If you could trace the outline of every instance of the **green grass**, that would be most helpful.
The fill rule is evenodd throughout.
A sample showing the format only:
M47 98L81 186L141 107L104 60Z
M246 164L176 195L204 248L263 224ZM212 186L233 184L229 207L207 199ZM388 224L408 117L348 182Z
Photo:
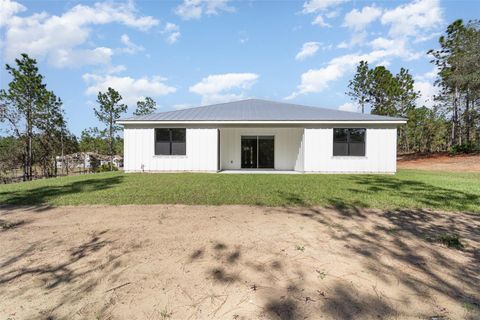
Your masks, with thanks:
M451 173L409 170L401 170L395 175L267 175L187 173L172 174L141 174L105 173L34 181L0 186L0 204L11 205L62 205L107 204L115 205L128 204L204 204L208 205L237 204L276 206L333 206L341 208L368 207L385 209L406 208L427 208L454 211L480 212L480 173Z

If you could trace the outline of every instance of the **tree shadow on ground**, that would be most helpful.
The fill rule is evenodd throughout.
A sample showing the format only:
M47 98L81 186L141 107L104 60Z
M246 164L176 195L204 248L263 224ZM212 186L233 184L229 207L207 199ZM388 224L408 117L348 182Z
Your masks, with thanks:
M462 304L472 306L473 313L480 317L480 300L478 285L480 277L480 215L465 213L440 213L427 210L388 210L384 211L360 208L363 204L349 202L342 199L333 198L328 199L332 209L310 207L300 208L284 208L284 212L304 217L328 227L331 238L344 243L345 251L338 254L349 255L354 254L361 258L363 266L370 272L376 274L381 281L387 282L394 278L416 295L424 297L439 296L446 296ZM439 188L432 190L427 184L410 181L402 182L379 179L369 188L370 192L386 191L399 193L403 196L409 196L411 192L419 193L414 196L426 205L444 205L451 199L457 208L470 208L465 202L477 201L479 197L466 193ZM373 310L383 310L379 316L395 315L395 310L388 304L381 301L375 302L372 298L361 300L361 296L351 297L343 285L339 284L335 289L331 298L321 311L335 318L349 319L356 314L362 319L360 309L356 311L349 306L356 305L361 306L365 316L369 308ZM450 255L448 249L441 249L440 245L429 241L441 235L453 235L463 242L460 252L467 262L461 263ZM294 195L289 195L287 199L301 197ZM350 314L343 314L344 310L352 310ZM374 225L369 230L364 224ZM370 177L365 183L372 184ZM416 276L409 271L414 269ZM359 181L364 181L360 176Z
M0 232L4 232L10 230L16 229L29 223L31 221L23 220L13 220L7 221L9 220L0 219Z
M92 192L111 188L116 185L120 184L123 180L123 176L113 176L115 177L99 178L93 178L72 182L64 185L50 186L39 186L35 188L16 191L0 192L0 196L3 200L0 209L6 212L14 209L19 206L32 206L31 209L38 212L45 211L51 208L50 202L63 196L74 194L78 194Z
M388 197L401 197L407 199L412 199L420 203L422 208L449 208L453 210L468 212L473 212L478 209L480 202L480 196L476 194L458 190L436 186L423 182L411 180L401 180L394 177L387 177L379 175L370 175L366 176L356 175L350 178L363 188L350 189L351 192L367 194L383 193Z
M54 263L41 262L37 266L36 261L45 261L44 256L39 260L38 255L48 255L48 248L58 247L62 245L61 241L51 239L33 244L21 252L0 262L0 291L2 286L13 281L21 281L19 287L14 291L2 291L3 297L13 297L25 294L35 288L40 288L46 293L51 290L59 290L64 291L62 298L47 310L42 311L45 318L55 319L55 311L62 306L71 304L95 289L102 280L101 274L96 272L107 269L110 273L121 266L120 258L123 254L106 254L110 246L116 241L105 238L108 230L104 230L91 235L89 240L71 248L66 256L57 257L53 258ZM25 261L30 261L25 267Z

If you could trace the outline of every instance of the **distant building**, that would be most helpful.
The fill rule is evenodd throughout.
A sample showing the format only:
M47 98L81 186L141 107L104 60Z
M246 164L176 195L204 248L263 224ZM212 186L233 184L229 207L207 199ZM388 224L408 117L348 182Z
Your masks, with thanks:
M56 157L56 165L57 169L76 170L90 170L100 166L104 164L110 164L110 156L96 153L92 152L79 152L75 153ZM112 164L117 168L123 168L123 158L119 155L114 155Z

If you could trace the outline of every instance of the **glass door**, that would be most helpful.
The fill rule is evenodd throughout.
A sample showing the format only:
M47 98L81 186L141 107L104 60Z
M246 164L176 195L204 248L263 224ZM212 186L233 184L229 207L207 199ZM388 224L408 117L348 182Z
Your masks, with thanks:
M242 136L241 139L241 168L257 168L257 137L255 136Z
M274 137L272 136L258 136L258 168L269 168L273 169L274 167Z
M241 136L241 168L267 168L274 169L274 136Z

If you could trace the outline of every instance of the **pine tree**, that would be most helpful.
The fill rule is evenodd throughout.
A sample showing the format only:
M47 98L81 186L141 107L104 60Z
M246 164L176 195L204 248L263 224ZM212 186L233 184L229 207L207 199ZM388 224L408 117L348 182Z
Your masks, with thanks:
M36 60L31 58L26 54L22 54L20 59L15 59L16 67L6 64L6 71L12 76L12 80L8 85L8 90L0 90L1 110L2 120L8 122L15 135L23 141L23 162L24 180L31 180L33 175L33 164L34 160L33 147L34 132L38 124L40 114L46 100L47 93L46 86L43 82L43 77L39 73Z
M369 97L370 84L369 69L368 62L364 61L360 61L353 79L349 81L349 85L348 86L349 90L347 93L361 108L362 113L365 113L365 108L366 104L370 102Z
M156 111L156 103L152 98L148 97L147 97L142 101L138 101L137 103L137 107L134 113L132 113L136 116L148 115L151 114Z
M99 109L94 109L96 117L102 122L106 125L107 129L108 139L109 144L110 166L110 170L113 170L113 162L115 135L121 128L114 122L119 119L121 115L127 111L127 105L120 103L122 96L114 89L109 87L106 93L99 92L97 99L97 101L99 104Z

